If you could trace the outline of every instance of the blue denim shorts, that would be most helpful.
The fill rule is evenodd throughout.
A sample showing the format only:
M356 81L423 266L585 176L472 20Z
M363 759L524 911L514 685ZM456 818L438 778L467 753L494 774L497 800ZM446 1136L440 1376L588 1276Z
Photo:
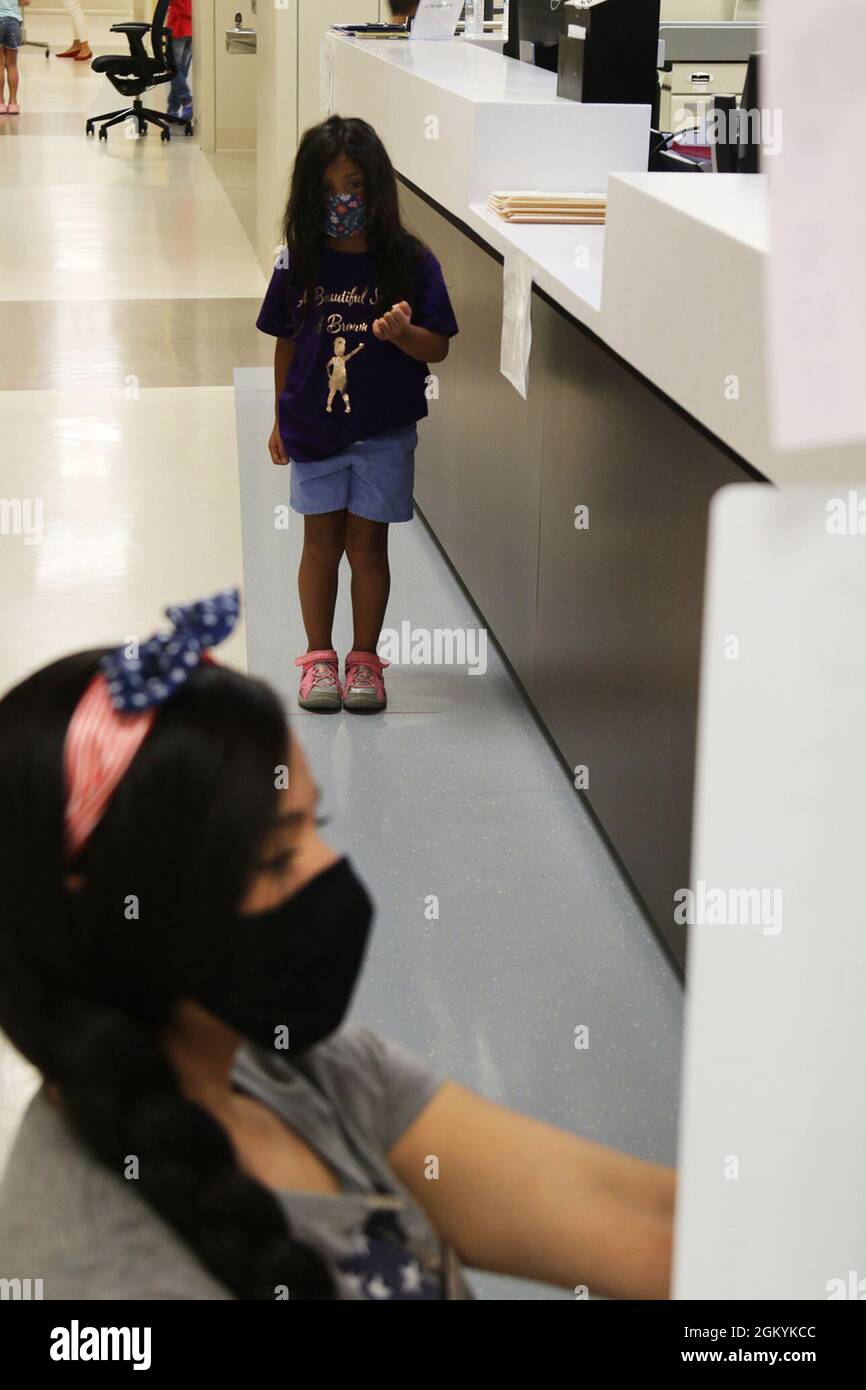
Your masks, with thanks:
M21 46L22 36L22 21L13 16L3 15L0 19L0 48L16 49Z
M307 515L346 509L359 517L386 523L409 521L413 516L414 455L417 440L417 428L413 425L354 442L351 446L324 460L291 463L291 506L295 511Z

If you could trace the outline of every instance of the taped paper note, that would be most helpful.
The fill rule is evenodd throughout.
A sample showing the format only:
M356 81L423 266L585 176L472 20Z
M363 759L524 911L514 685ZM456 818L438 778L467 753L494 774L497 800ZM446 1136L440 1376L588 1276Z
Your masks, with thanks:
M503 271L503 304L500 371L525 400L528 390L528 375L532 336L531 329L531 301L532 281L531 264L524 251L510 250L505 253Z
M320 105L323 118L331 115L334 110L335 52L336 44L336 34L327 31L323 34L320 46Z
M772 442L781 449L829 446L866 440L866 392L863 388L863 331L866 314L866 202L863 193L863 137L866 126L866 85L858 78L847 80L844 55L866 54L866 2L860 0L770 0L766 8L767 33L766 80L762 82L761 119L774 121L776 153L765 151L764 167L769 175L771 243L767 280L768 333L767 352Z

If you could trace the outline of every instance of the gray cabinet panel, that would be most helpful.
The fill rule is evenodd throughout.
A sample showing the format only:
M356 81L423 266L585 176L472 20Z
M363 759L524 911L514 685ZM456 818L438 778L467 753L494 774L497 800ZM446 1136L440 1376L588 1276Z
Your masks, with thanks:
M575 326L554 314L551 332L534 345L546 382L538 600L533 699L569 764L588 767L589 799L655 919L682 960L683 932L673 924L673 892L688 883L696 710L708 504L713 492L725 483L743 480L743 472L718 448ZM589 507L589 528L576 530L574 508Z
M433 369L439 378L440 400L430 402L430 418L421 426L415 497L425 516L525 685L531 681L534 640L543 409L543 379L531 383L528 402L522 399L499 373L502 283L501 266L409 190L400 193L408 223L428 241L442 263L460 328L445 363Z

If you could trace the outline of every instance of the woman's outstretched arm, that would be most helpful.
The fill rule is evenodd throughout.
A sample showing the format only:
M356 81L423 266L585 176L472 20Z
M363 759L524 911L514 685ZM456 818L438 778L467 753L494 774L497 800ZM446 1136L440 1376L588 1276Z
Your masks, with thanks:
M394 1172L422 1204L438 1230L469 1266L571 1288L586 1285L594 1293L622 1299L663 1299L669 1296L675 1174L670 1169L617 1152L494 1104L453 1082L443 1085L388 1155Z

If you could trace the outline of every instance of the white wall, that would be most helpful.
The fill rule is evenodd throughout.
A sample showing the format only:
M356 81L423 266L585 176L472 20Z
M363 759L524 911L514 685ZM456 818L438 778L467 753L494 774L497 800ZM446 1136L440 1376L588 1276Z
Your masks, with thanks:
M257 255L266 274L273 264L274 247L278 244L280 223L287 196L289 176L300 133L322 117L319 101L319 52L321 36L333 23L368 22L380 19L380 0L284 0L285 8L277 9L271 3L259 2L257 19L257 96ZM382 0L381 10L389 15L387 4Z
M86 15L90 13L108 14L118 17L112 22L122 22L127 19L138 18L137 13L133 14L132 2L123 4L123 0L83 0L83 7ZM66 15L65 8L56 0L32 0L32 4L26 8L31 14L47 14ZM154 6L149 9L152 15Z
M736 0L662 0L661 11L661 20L672 21L728 21L733 19Z

